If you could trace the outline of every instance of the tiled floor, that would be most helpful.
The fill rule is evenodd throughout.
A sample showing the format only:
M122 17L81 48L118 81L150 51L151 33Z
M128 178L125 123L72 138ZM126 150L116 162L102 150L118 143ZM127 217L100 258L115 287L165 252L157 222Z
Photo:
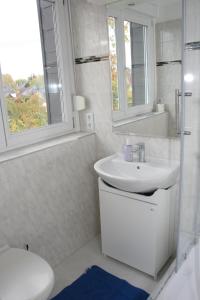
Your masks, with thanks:
M89 267L93 265L97 265L109 272L121 278L127 280L131 284L135 286L139 287L151 293L155 287L157 283L153 278L147 275L115 260L108 257L101 255L100 237L97 237L80 249L75 253L62 262L59 266L55 268L55 274L56 280L55 287L53 292L53 296L55 295L65 287L70 284L75 280Z

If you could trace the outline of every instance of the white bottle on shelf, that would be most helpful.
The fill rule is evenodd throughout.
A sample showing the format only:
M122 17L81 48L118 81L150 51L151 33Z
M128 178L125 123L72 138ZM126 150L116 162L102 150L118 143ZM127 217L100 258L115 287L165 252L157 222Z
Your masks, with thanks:
M165 112L165 104L163 104L161 99L159 99L157 104L156 107L156 111L160 113L161 113Z

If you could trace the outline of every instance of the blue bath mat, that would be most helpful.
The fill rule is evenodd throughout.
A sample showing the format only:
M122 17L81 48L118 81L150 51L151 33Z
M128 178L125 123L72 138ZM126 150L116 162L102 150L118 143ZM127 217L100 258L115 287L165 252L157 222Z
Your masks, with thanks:
M93 266L90 268L73 283L67 287L59 294L51 300L146 300L149 295L144 291L131 285L127 282L116 277L105 271L97 266Z

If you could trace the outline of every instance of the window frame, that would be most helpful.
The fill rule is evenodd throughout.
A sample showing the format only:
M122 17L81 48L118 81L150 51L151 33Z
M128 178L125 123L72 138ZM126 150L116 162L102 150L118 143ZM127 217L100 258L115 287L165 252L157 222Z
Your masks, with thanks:
M120 111L112 111L112 118L114 122L130 119L138 115L147 113L152 111L155 99L155 80L156 72L155 67L156 63L155 52L155 24L154 19L147 15L142 14L132 9L120 8L109 6L107 8L107 17L114 17L115 21L117 48L117 56L118 78L118 85L119 101ZM124 31L124 21L134 22L142 25L147 26L146 35L146 43L148 44L147 55L147 73L145 77L148 79L148 104L141 105L137 105L132 107L128 107L126 91L125 74L125 54Z
M69 6L70 5L69 0L55 0L54 18L56 30L56 45L58 42L57 53L59 75L62 79L62 86L63 108L62 115L63 113L63 119L61 123L53 124L48 124L45 126L38 128L28 129L18 133L11 133L9 129L7 108L3 93L1 68L0 71L0 142L0 152L4 152L9 150L26 146L47 140L53 138L72 133L77 131L75 121L76 121L75 112L73 112L73 95L75 95L75 91L74 60L72 46Z

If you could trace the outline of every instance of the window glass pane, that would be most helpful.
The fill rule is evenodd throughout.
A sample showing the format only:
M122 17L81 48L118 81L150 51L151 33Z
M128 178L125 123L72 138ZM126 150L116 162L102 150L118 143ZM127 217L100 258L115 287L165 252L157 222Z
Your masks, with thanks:
M117 60L117 50L116 41L115 22L115 18L113 17L109 17L108 20L108 25L109 41L110 61L111 69L112 89L112 94L113 102L112 100L113 106L113 111L119 111L120 109L119 95L118 84L118 79Z
M4 97L6 104L8 116L9 128L11 133L20 132L27 129L42 127L62 120L62 116L60 107L60 84L58 79L55 46L52 9L52 5L45 1L39 1L39 3L45 3L41 9L40 20L38 17L37 0L11 0L0 2L0 58L3 86ZM52 67L47 62L46 57L51 51ZM59 119L53 119L52 116L57 109L59 112ZM46 14L42 11L48 11L47 5L52 13ZM55 95L59 95L59 106ZM56 69L55 73L52 72L53 68ZM40 31L40 21L42 26ZM46 24L44 20L46 16ZM51 93L53 95L51 100Z
M126 90L127 102L129 107L134 105L134 100L132 86L132 64L131 45L131 37L130 26L130 22L126 21L124 23L125 47L125 74Z
M41 32L43 43L43 53L44 69L44 73L46 84L46 93L48 113L48 119L50 124L62 122L63 116L62 114L63 110L62 87L62 81L61 76L59 71L58 60L59 55L58 40L56 44L56 37L57 39L56 30L56 26L54 23L54 6L48 1L42 0L38 0L40 16L41 24Z
M147 80L147 60L146 37L146 33L147 27L142 25L127 21L124 21L125 50L125 71L126 91L128 108L137 105L148 104L148 94L147 89L148 85Z

